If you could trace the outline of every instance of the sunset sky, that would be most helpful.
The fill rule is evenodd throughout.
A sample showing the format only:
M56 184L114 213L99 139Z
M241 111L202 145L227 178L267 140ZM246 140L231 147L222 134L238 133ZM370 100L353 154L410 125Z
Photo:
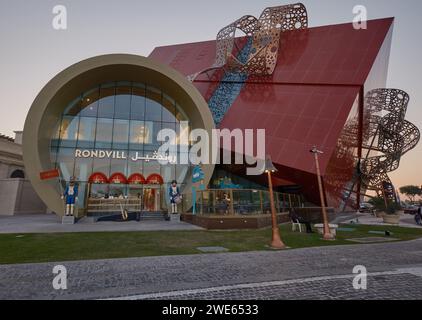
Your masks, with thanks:
M214 39L218 30L244 14L259 15L265 7L290 3L285 0L215 0L211 1L191 0L156 0L152 1L134 0L109 1L105 0L0 0L0 39L2 43L0 53L0 82L1 102L0 133L12 136L14 130L22 130L26 115L36 95L48 81L63 69L83 59L97 55L111 53L129 53L147 56L157 46ZM388 87L400 88L408 92L411 97L407 118L421 129L422 125L422 91L420 77L422 73L422 44L420 32L422 31L422 0L304 0L310 16L310 27L338 23L351 22L353 18L353 7L358 4L367 6L369 19L395 16L396 17L389 72ZM422 142L418 147L403 158L400 170L391 174L394 184L398 187L407 184L422 185ZM59 31L52 28L53 15L52 10L55 5L66 5L68 17L68 29Z

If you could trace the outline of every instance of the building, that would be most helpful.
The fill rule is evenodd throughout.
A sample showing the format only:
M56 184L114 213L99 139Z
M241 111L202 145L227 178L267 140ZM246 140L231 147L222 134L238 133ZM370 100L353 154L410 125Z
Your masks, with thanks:
M173 45L155 48L149 57L172 67L186 76L195 75L194 84L208 102L217 127L231 129L266 128L266 148L278 170L274 183L280 191L298 190L311 203L320 205L315 163L309 150L315 145L325 153L319 158L325 191L326 203L337 210L353 209L359 206L362 197L367 191L361 180L360 164L366 158L371 140L371 106L365 103L365 96L372 90L386 87L390 52L394 25L394 17L368 21L366 30L356 30L351 23L285 31L281 33L277 60L273 74L263 77L245 74L241 81L232 74L216 70L198 76L197 72L213 66L219 46L218 41L210 41ZM244 55L250 51L250 37L235 38L233 54L240 62ZM419 131L414 127L414 135L410 149L419 141ZM229 170L241 176L245 173L241 166ZM241 25L238 19L236 27Z
M15 132L15 138L11 138L0 134L0 215L9 215L33 213L46 213L47 209L45 205L40 199L32 187L30 182L26 177L22 154L22 132Z
M184 133L179 124L187 120L190 129L203 128L209 132L213 129L266 129L266 149L278 170L274 177L278 208L301 206L304 200L311 205L320 205L315 163L310 150L315 145L324 152L320 159L326 202L337 210L356 208L366 190L361 178L360 165L365 158L371 125L371 110L364 97L375 88L386 88L386 83L394 20L390 18L368 21L366 30L356 30L352 23L308 28L307 10L300 4L265 9L259 20L247 15L219 31L217 40L167 46L155 48L148 58L131 55L105 55L82 61L61 72L45 86L32 105L24 131L24 157L27 174L39 196L56 213L63 213L63 201L59 198L68 180L74 176L79 182L79 209L85 214L103 213L106 208L117 212L123 203L129 210L161 211L168 202L166 186L176 178L185 194L184 211L191 211L192 166L176 164L160 165L157 161L160 142L156 140L159 129L175 129L180 146ZM214 204L212 208L217 212L215 203L230 197L228 209L222 209L222 214L233 210L235 203L240 208L246 200L250 209L256 195L260 213L266 213L265 176L246 176L244 165L208 165L203 168L205 172L204 184L211 189L220 189L224 193L203 191L200 199ZM242 30L247 36L235 37L236 28ZM251 192L245 198L239 189L247 189ZM51 171L53 179L45 179Z
M159 165L157 151L162 142L157 141L157 133L164 128L176 130L178 137L183 136L179 124L183 121L188 123L188 129L200 128L211 131L214 126L211 114L204 99L189 81L173 69L143 57L123 54L95 57L78 63L63 71L48 83L34 101L25 124L23 141L25 165L28 176L39 195L52 211L62 215L65 203L61 199L66 184L73 176L79 183L78 205L80 214L101 214L105 212L120 212L123 198L128 211L139 211L141 206L147 211L158 212L166 207L167 198L166 186L173 180L177 180L183 189L189 190L191 182L189 175L192 169L189 165L175 164ZM204 181L208 184L214 165L204 167ZM54 175L54 169L59 173Z

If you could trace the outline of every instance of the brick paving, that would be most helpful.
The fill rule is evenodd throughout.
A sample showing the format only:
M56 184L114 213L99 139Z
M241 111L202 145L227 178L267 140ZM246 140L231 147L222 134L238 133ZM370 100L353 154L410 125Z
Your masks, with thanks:
M0 299L102 299L161 293L182 291L175 298L197 299L199 297L213 299L217 297L226 299L245 298L287 299L304 298L320 299L407 298L422 298L422 240L406 242L297 249L297 250L207 254L180 256L148 257L141 258L12 265L0 265ZM370 274L380 272L393 272L387 276L368 278L368 289L364 294L355 292L351 285L350 276L355 265L365 265ZM68 273L68 289L63 291L54 290L52 284L54 276L52 272L53 267L59 264L65 265ZM199 293L183 296L183 290L198 290L226 286L236 286L240 284L254 284L248 289L229 288L222 291L209 290L205 296L198 296ZM275 288L258 285L262 282L297 280L296 282L277 284ZM395 272L404 268L416 268L417 272ZM329 276L325 279L310 281L311 277Z

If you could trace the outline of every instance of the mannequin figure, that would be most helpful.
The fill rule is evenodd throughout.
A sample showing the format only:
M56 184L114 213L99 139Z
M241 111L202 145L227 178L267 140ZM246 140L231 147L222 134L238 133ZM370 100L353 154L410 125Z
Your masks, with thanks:
M66 200L65 201L66 207L65 215L68 216L73 216L74 214L74 208L75 204L78 199L78 187L76 183L74 178L71 178L69 183L66 188L64 193L61 198Z
M171 213L173 214L177 214L177 206L180 202L182 198L179 187L178 188L177 181L175 180L173 180L170 187L169 188L169 193L171 205Z

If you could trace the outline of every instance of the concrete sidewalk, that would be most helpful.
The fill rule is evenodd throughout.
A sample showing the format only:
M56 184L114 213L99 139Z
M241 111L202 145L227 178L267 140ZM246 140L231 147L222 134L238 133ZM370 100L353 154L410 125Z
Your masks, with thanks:
M187 223L181 222L155 221L144 221L138 222L134 221L122 222L108 222L86 223L78 223L74 225L62 225L60 218L53 214L37 215L4 216L0 216L0 234L21 233L57 233L80 232L98 232L153 231L169 231L192 230L202 230L202 228Z
M371 214L367 213L359 213L353 212L355 213L351 213L339 214L333 223L339 223L337 224L346 223L355 223L364 225L385 226L391 226L388 224L383 223L383 218L378 218ZM415 216L401 213L400 222L398 226L402 227L411 228L422 228L422 227L417 225L413 217Z

